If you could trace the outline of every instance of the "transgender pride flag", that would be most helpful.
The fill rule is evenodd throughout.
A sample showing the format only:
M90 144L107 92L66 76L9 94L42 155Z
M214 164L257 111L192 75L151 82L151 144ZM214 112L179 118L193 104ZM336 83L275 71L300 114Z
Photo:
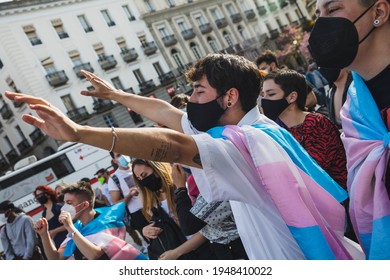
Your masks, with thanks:
M353 72L353 82L349 89L347 100L342 109L341 114L343 131L345 135L342 139L346 150L348 174L348 187L350 198L350 214L354 229L365 252L367 259L390 259L390 204L389 195L386 189L385 183L386 169L389 162L389 154L390 134L383 121L377 106L364 82L360 76Z

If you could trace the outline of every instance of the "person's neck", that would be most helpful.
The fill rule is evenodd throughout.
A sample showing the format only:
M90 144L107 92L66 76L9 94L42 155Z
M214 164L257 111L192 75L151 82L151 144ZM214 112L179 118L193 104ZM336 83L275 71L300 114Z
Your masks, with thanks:
M118 169L121 170L126 171L130 169L130 167L125 168L127 167L118 166Z
M50 209L52 208L53 204L53 203L50 199L44 204L45 208Z
M79 219L84 226L90 222L92 220L93 220L96 213L94 209L92 209L90 210L85 212L81 215Z
M305 118L308 113L301 110L295 105L296 106L291 106L286 109L279 115L279 119L289 128L302 124L304 122Z
M237 125L246 114L246 112L236 107L231 107L227 109L232 111L228 112L225 112L225 113L221 118L219 122L219 125L223 126L228 125Z
M378 30L373 32L370 36L375 36L371 41L367 43L369 47L367 47L369 53L363 53L359 56L355 58L356 62L351 64L349 68L353 71L357 72L365 81L371 80L373 78L383 71L390 63L390 25L386 24L389 26L385 26L386 30ZM377 34L374 33L377 32Z
M334 85L338 88L343 88L347 79L348 75L348 71L342 71L340 76L339 79L334 82Z

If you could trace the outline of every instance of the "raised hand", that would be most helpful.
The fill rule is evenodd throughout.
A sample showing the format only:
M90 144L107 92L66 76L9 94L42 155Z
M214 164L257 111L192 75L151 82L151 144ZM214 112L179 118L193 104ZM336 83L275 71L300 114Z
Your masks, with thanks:
M95 89L96 90L90 91L81 91L81 94L87 96L91 96L102 99L115 100L115 96L118 92L118 90L113 87L108 81L102 79L96 75L92 73L85 70L80 71L92 85Z
M176 164L176 163L172 165L172 177L174 185L178 188L181 187L185 187L186 185L186 180L187 176L183 168L180 164Z
M34 225L34 230L41 236L43 236L45 233L48 234L48 223L46 219L47 218L40 218Z
M57 140L63 141L67 141L76 142L79 140L78 130L80 126L74 122L70 119L57 108L50 104L47 100L29 95L18 93L9 92L5 92L6 97L17 102L24 102L29 104L30 109L35 110L40 118L27 114L22 115L22 119L27 123L33 125L40 129L49 136Z

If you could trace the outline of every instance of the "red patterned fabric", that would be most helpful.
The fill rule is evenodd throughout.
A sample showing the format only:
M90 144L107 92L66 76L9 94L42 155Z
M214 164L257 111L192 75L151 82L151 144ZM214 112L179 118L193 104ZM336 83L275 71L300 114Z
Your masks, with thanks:
M347 189L347 179L346 156L343 144L340 138L340 133L336 126L326 117L323 115L315 113L309 113L302 124L289 129L293 136L317 162L339 185L345 189Z

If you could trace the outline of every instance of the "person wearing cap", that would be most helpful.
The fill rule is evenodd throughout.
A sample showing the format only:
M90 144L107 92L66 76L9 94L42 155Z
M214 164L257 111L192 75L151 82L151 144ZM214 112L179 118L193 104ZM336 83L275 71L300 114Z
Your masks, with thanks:
M0 203L0 224L4 224L0 232L1 241L5 254L5 258L8 260L25 260L38 259L39 252L33 252L39 249L37 249L38 240L33 227L33 219L24 213L21 209L16 207L11 201L7 200Z

